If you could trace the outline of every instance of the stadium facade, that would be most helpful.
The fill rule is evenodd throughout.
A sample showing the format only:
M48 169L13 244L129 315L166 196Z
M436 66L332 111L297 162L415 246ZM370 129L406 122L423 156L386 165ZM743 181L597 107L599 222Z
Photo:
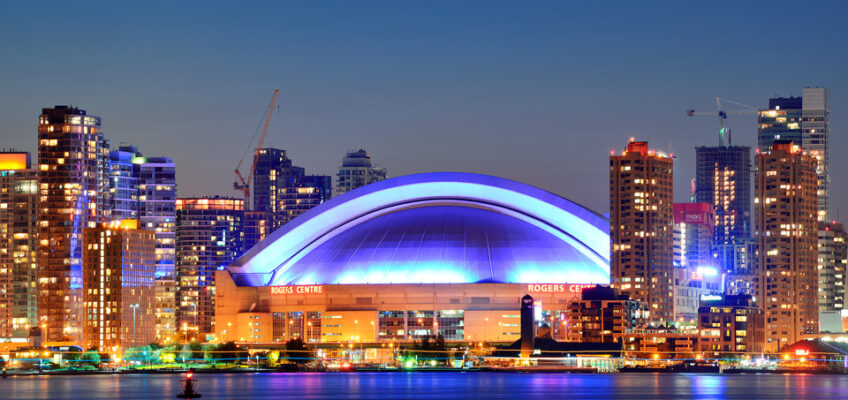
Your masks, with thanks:
M570 325L565 310L569 301L579 298L582 287L609 283L609 220L569 200L526 184L490 176L462 173L427 173L394 178L362 187L317 206L283 226L216 275L216 333L219 339L251 343L272 343L301 337L309 342L370 343L403 342L441 335L448 341L511 342L519 338L519 300L527 293L535 298L540 329L546 329L555 337L565 337Z

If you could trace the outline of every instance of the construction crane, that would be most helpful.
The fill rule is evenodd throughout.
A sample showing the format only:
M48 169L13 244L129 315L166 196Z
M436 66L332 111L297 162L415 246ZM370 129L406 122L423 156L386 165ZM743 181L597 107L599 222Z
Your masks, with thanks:
M245 204L244 205L245 210L249 209L250 199L250 183L256 170L258 159L258 150L262 148L265 140L271 118L276 102L279 90L275 90L270 104L267 110L259 141L253 153L253 160L246 179L244 177L239 170L239 169L247 156L247 150L235 169L236 180L234 183L234 190L243 192Z
M727 127L726 120L728 115L757 115L758 111L756 107L742 104L732 100L716 97L717 111L705 112L696 112L695 109L690 109L685 112L689 116L703 115L714 116L718 116L719 120L719 145L724 147L725 135L727 138L727 144L731 146L731 140L730 131ZM725 110L722 105L722 102L729 103L736 106L736 108L731 110Z

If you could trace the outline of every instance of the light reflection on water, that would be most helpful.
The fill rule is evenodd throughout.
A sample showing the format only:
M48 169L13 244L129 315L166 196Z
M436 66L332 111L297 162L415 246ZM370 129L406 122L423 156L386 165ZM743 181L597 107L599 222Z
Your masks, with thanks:
M828 375L780 375L756 374L734 375L704 374L561 374L537 373L532 374L467 372L417 373L389 372L385 373L225 374L197 374L203 399L275 398L288 399L474 399L541 399L552 400L561 398L623 399L682 398L705 399L742 398L750 399L813 398L819 400L843 398L848 394L848 376ZM152 375L41 376L15 377L0 381L0 398L29 399L173 399L180 388L180 375Z

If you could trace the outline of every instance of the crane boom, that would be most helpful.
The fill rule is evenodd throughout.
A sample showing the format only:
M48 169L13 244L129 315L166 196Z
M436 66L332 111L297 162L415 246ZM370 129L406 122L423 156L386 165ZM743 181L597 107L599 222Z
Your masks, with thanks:
M756 115L758 111L755 107L750 106L728 99L717 97L715 98L718 111L710 112L696 112L695 109L690 109L685 112L689 116L703 115L714 116L718 116L719 120L719 146L724 146L725 135L729 146L731 143L729 132L726 126L726 120L728 115ZM739 109L727 111L722 107L722 101L732 104L740 108Z
M250 200L250 182L253 178L258 161L258 150L262 148L266 137L270 122L276 102L279 90L275 90L265 118L259 141L253 153L253 160L246 179L241 173L239 169L245 158L242 158L234 171L236 176L237 180L234 184L234 189L243 192L245 204L244 202L245 211L249 208Z

